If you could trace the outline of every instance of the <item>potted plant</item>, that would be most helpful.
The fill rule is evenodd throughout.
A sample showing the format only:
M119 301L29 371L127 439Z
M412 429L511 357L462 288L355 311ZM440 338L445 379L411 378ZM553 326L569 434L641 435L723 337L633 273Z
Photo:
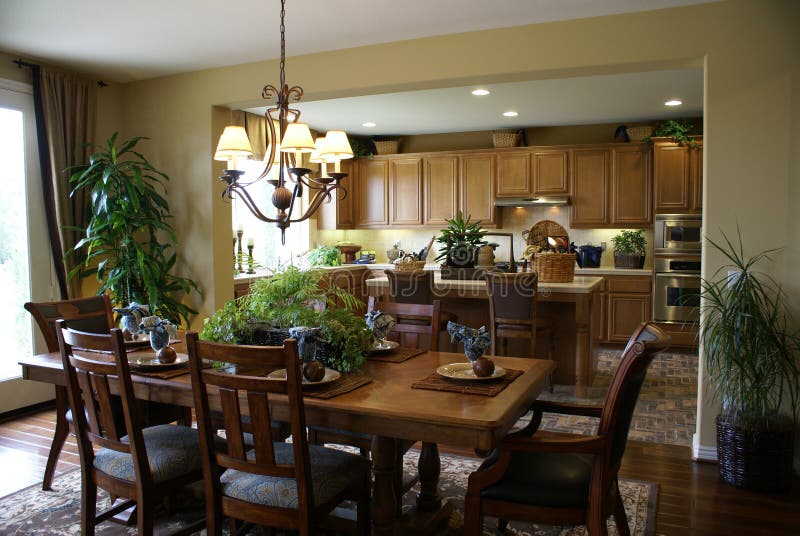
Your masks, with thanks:
M289 266L269 277L256 280L251 286L248 294L230 301L204 321L201 339L234 344L280 345L290 334L290 327L305 327L320 328L321 344L318 348L317 359L324 361L326 365L342 372L350 372L362 366L369 347L369 332L363 319L357 312L364 305L358 298L341 288L329 285L325 280L326 271L320 270L301 270L293 266Z
M637 230L622 230L611 239L614 247L614 260L615 268L643 268L646 255L647 243L642 229Z
M306 259L310 266L314 267L319 266L338 266L342 263L340 261L341 251L334 246L329 246L322 245L310 250L306 255Z
M711 278L702 280L701 293L703 307L699 330L709 382L715 400L722 405L716 420L718 462L721 478L734 485L764 491L787 491L791 483L795 428L800 408L800 338L795 324L790 321L783 300L784 294L780 286L769 276L755 269L762 263L771 261L776 250L768 250L746 258L739 231L738 244L733 244L723 232L724 244L708 240L710 245L729 260Z
M475 265L476 265L478 249L488 243L484 238L486 231L482 229L480 221L472 222L470 214L465 218L460 210L454 219L448 220L448 225L436 239L437 243L442 244L435 261L445 261L442 265L442 278L472 279Z
M126 306L132 302L149 304L151 313L179 325L183 319L188 325L189 316L197 312L183 302L184 296L199 288L191 279L175 275L176 254L174 250L177 243L175 232L168 222L171 217L168 204L162 194L169 179L167 175L159 171L141 154L135 150L137 143L146 138L136 137L116 145L118 133L114 133L104 147L91 155L90 162L70 169L73 192L87 190L92 200L92 210L85 229L76 229L86 234L75 246L73 250L83 252L83 261L70 272L69 277L95 275L100 283L98 293L109 292L115 305Z
M670 137L676 142L694 148L698 148L698 143L689 136L694 127L688 120L676 120L670 119L659 124L650 136L645 137L641 141L646 143L650 143L652 137Z

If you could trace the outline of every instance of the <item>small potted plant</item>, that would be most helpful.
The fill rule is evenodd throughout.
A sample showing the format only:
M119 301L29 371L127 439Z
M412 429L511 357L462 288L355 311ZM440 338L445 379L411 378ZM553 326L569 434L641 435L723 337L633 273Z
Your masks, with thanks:
M643 268L645 262L647 243L642 229L637 230L623 230L611 239L614 247L614 260L615 268L625 268L632 269Z
M435 240L441 245L436 261L445 261L442 265L442 277L452 279L472 279L477 259L478 248L487 244L484 238L486 232L481 226L481 221L473 222L468 214L466 220L460 210L454 219L448 220L448 225Z
M675 142L683 145L687 145L691 148L698 148L698 142L689 136L694 127L688 120L676 120L670 119L659 124L651 135L644 138L640 141L647 143L651 143L653 137L667 137L672 138Z
M746 258L739 233L738 244L733 244L723 232L724 243L708 239L708 243L730 261L718 270L711 279L703 279L701 287L703 313L700 320L699 331L709 382L714 398L721 406L716 422L718 463L720 475L726 482L741 487L763 491L789 491L791 484L795 434L800 408L800 334L789 316L783 300L785 293L770 276L756 270L756 266L770 259L775 250L768 250Z

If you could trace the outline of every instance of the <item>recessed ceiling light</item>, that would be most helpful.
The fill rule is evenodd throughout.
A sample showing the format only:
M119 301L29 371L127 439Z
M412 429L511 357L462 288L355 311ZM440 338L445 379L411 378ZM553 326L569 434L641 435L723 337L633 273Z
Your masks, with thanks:
M376 123L374 122L369 121L362 123L363 128L364 127L371 128L376 127Z
M518 112L514 111L507 111L502 113L502 115L506 117L516 117L520 114Z
M484 96L490 94L490 91L485 89L476 89L471 92L471 94L477 96Z
M683 104L681 100L676 99L672 99L665 102L665 106L679 106Z

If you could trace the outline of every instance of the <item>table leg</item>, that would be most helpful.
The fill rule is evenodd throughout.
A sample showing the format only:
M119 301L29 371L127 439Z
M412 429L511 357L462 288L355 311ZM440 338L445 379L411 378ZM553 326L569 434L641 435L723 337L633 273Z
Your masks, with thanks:
M372 504L373 510L373 535L393 535L397 498L394 491L394 476L397 444L395 439L386 437L374 436L372 442L372 455L374 480Z
M441 506L441 498L438 488L441 466L439 453L437 444L423 442L418 463L418 470L420 481L420 491L417 495L417 510L427 512L438 510Z

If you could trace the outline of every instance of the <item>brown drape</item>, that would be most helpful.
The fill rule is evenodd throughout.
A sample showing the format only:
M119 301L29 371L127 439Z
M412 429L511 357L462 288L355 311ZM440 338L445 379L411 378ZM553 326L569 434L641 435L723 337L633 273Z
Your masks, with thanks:
M49 173L42 173L49 177L53 195L53 206L46 206L46 210L55 212L57 231L62 253L71 250L83 233L65 229L70 226L85 228L89 204L88 194L83 193L72 196L68 168L88 162L91 148L85 144L94 143L97 81L82 78L76 75L39 67L39 86L41 94L42 112L46 129L46 145L49 156ZM62 261L61 257L55 258L56 269L68 273L80 261L73 252ZM67 282L67 295L71 298L80 296L80 279L76 277ZM51 236L51 243L57 237Z

